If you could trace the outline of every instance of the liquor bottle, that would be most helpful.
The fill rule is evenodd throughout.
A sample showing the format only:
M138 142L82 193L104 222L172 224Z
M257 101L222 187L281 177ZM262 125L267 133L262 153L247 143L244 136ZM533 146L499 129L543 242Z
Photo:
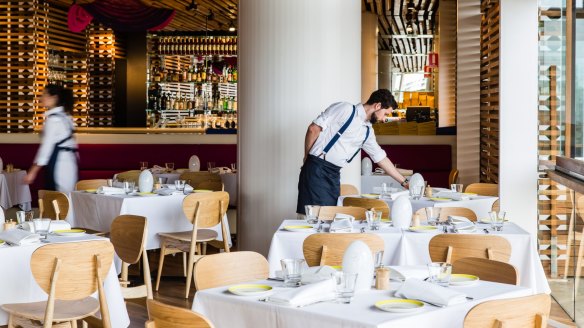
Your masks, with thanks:
M167 107L166 104L167 99L166 94L163 93L160 99L160 110L166 110Z
M231 65L229 65L227 76L227 82L232 82L233 80L233 70Z
M232 82L236 83L237 81L238 83L238 72L236 67L234 67L232 71Z

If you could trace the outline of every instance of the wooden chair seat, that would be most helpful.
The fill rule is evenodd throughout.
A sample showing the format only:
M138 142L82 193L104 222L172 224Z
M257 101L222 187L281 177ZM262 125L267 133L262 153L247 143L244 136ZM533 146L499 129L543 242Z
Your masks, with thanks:
M185 242L191 243L192 231L182 231L184 232L164 233L159 233L160 236L166 238L173 239ZM215 231L210 229L199 229L197 233L197 242L204 242L213 240L217 238L219 234Z
M55 300L54 316L53 321L66 321L79 320L85 318L89 314L95 314L99 309L99 304L98 300L92 297L88 297L80 300ZM44 319L47 306L47 301L40 301L42 302L10 304L5 304L1 306L6 312L13 313L25 317L29 319L42 321Z

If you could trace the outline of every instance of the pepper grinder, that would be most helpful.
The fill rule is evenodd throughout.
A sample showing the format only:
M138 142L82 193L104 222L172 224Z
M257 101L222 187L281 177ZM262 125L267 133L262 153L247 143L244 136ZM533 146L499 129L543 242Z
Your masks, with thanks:
M430 185L427 185L425 189L425 197L430 198L432 197L432 189Z
M390 273L389 269L382 266L381 266L376 269L376 273L375 288L379 290L389 290L390 288L389 283L389 279Z

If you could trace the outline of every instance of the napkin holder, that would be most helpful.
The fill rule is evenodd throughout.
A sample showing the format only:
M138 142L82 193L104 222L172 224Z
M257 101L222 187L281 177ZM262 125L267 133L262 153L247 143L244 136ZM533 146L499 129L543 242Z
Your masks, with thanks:
M367 176L371 175L372 174L373 166L371 159L368 157L366 157L362 159L361 166L361 174Z
M139 191L144 193L148 193L152 192L154 185L154 178L152 173L148 170L144 170L140 173L139 177L139 181L138 185L139 187Z
M363 241L357 240L351 243L345 251L342 263L343 272L347 273L358 274L355 288L355 292L366 291L371 289L374 271L373 258L370 248Z
M403 229L407 229L410 227L412 219L412 205L410 201L409 197L404 195L397 198L393 203L391 209L391 216L392 222L394 227Z

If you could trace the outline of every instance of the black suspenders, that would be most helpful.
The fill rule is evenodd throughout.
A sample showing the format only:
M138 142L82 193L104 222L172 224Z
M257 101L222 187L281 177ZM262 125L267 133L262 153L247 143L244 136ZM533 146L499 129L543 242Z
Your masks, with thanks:
M351 124L356 112L356 108L354 104L353 106L352 113L348 119L339 130L327 144L324 148L322 154L325 159L328 152L334 145L350 125ZM370 130L369 126L367 126L366 136L362 143L361 147L358 148L351 158L347 160L349 164L360 151L369 136Z

